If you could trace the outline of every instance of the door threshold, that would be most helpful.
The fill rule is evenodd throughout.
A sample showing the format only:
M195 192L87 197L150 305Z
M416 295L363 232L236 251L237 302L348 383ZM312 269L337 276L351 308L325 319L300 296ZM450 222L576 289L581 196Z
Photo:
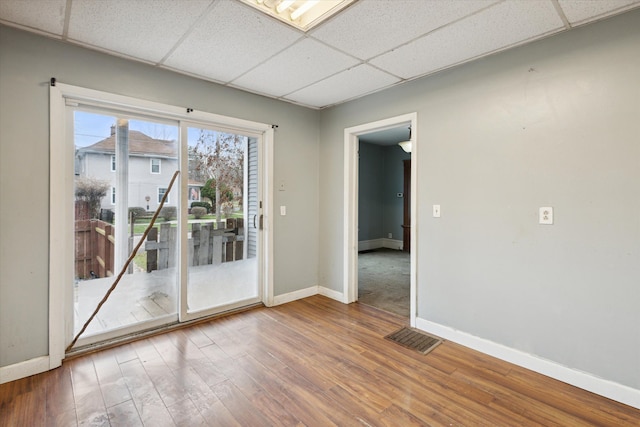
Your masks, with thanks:
M266 306L261 302L256 303L203 317L189 321L179 322L177 321L169 324L130 334L124 336L87 345L72 349L66 353L62 362L93 353L127 344L168 332L174 331L224 317Z

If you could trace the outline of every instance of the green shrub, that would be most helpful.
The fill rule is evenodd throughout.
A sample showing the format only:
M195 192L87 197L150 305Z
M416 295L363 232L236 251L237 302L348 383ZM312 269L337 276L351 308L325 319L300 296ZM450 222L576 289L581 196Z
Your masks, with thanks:
M207 209L205 207L197 206L191 208L191 212L197 220L203 217L207 213Z
M130 218L133 214L133 218L134 220L137 218L148 215L145 209L141 207L130 207L129 210L129 214Z
M195 201L191 203L191 208L198 207L202 207L206 209L206 213L210 213L212 207L210 203L206 202L201 202L203 201L197 202L199 201Z
M177 218L177 208L174 206L166 206L161 209L159 216L165 219L165 221L169 221L173 220Z

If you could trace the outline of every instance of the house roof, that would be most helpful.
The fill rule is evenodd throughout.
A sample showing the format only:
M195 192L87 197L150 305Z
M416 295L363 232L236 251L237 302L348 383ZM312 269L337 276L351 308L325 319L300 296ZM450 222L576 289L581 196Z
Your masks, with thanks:
M177 142L172 140L154 139L139 131L129 130L129 151L130 155L152 156L177 158ZM80 151L87 152L92 152L115 153L115 147L116 137L113 133L111 136L96 143L80 149Z

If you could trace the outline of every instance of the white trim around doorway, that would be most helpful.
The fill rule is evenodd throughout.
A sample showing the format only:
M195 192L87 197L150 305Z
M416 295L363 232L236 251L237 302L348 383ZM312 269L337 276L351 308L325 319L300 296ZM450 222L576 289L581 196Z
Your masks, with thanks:
M73 107L77 101L89 106L110 107L147 117L157 117L184 122L216 123L225 128L256 133L262 135L264 160L262 166L262 177L264 185L262 212L264 216L264 231L262 243L263 258L259 268L262 274L262 284L261 301L268 306L273 304L273 233L272 199L274 132L271 125L244 120L140 99L58 83L50 88L50 190L49 283L49 350L47 355L19 364L0 368L0 380L15 379L58 367L64 358L67 339L73 326L70 308L73 304L72 296L68 290L68 284L73 282L73 264L67 261L73 259L74 243L69 237L73 231L71 222L67 219L73 217L73 173L74 148L69 133L70 119L66 112L67 105Z
M412 131L411 204L411 249L410 260L411 264L410 287L410 325L415 327L416 318L417 286L417 256L418 252L417 231L417 202L416 198L418 184L417 180L418 160L418 139L417 112L406 114L344 129L344 213L343 217L344 229L343 252L343 303L357 302L358 272L357 258L358 248L358 157L359 136L364 134L405 125L409 125Z

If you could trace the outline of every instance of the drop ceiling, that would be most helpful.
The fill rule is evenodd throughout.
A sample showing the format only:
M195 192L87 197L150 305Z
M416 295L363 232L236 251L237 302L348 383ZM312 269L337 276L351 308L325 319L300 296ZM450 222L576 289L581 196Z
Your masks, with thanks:
M639 0L360 0L306 34L235 0L0 0L0 23L122 57L131 59L217 83L312 108L326 108L488 55L640 7Z

